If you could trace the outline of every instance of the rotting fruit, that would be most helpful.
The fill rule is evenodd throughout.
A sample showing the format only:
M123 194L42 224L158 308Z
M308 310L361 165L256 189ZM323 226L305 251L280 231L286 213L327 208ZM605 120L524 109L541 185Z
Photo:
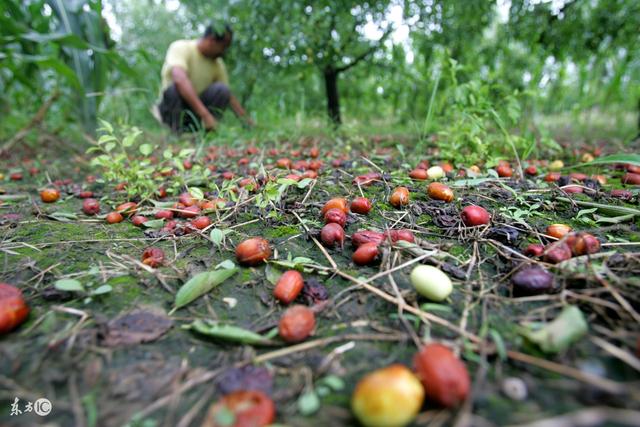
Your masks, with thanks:
M365 174L360 175L353 179L353 184L359 186L368 186L376 182L381 180L382 176L380 173L374 172L370 172Z
M427 399L448 408L457 406L467 398L470 388L470 379L466 366L448 347L437 343L424 345L414 357L414 365L417 376L423 384Z
M574 256L580 256L589 254L593 254L599 252L601 247L600 241L594 236L588 233L584 232L580 232L576 234L568 236L566 242L570 248Z
M351 238L352 244L356 247L358 247L365 243L373 243L377 245L383 242L385 238L384 234L379 232L367 230L363 230L352 234Z
M408 205L410 199L409 190L405 187L397 187L392 193L389 199L390 204L395 207L398 208Z
M320 234L320 238L324 246L331 248L338 244L341 248L343 245L345 236L344 229L339 224L335 223L327 223L321 230Z
M345 212L340 209L336 208L332 208L327 211L324 215L324 219L325 223L334 223L338 224L342 227L344 227L346 223L347 218Z
M313 333L316 324L314 312L308 307L301 305L296 305L286 310L281 317L279 324L279 334L282 339L289 343L294 343L302 341L308 337Z
M275 287L273 292L276 299L285 304L289 304L297 298L304 286L304 280L302 274L295 270L288 270L282 274Z
M397 229L399 230L393 229L395 230L388 230L384 233L384 237L390 239L392 243L402 240L407 242L414 243L415 241L415 237L412 231L403 229Z
M169 210L158 210L154 215L155 218L158 219L164 219L169 220L173 218L174 216L173 211Z
M253 237L241 242L236 248L236 259L242 264L248 266L255 266L260 264L269 258L272 252L268 241L259 237Z
M179 212L179 216L183 218L194 218L198 216L201 212L201 209L196 205L191 205L193 206L189 206L182 208Z
M21 290L7 283L0 283L0 335L8 333L24 322L28 315L30 310L24 299Z
M254 390L238 390L224 396L217 402L210 407L201 427L264 427L272 424L275 419L275 405L272 399L262 391Z
M100 205L98 201L98 200L92 198L88 198L83 201L82 207L82 211L87 215L95 215L99 213L100 211Z
M349 209L347 204L347 200L343 198L333 198L326 202L322 209L321 214L323 218L327 211L331 209L338 209L342 210L345 214L348 213Z
M144 223L148 221L148 218L144 216L140 215L133 215L135 216L131 217L131 221L134 226L142 226Z
M529 244L525 249L523 252L524 255L531 257L537 257L542 255L544 251L544 246L540 244Z
M535 295L548 292L553 289L554 277L552 274L542 267L538 266L532 266L522 269L512 276L512 281L514 294L519 295Z
M544 255L544 261L552 264L556 264L569 259L572 257L572 252L568 245L564 242L556 242L546 248Z
M163 264L165 257L165 255L161 248L154 247L149 247L144 250L142 256L142 260L143 264L150 266L148 267L156 268Z
M362 378L355 387L351 400L351 407L354 414L365 427L400 427L405 426L411 422L419 412L424 400L425 391L419 379L405 366L398 364L393 365L371 372Z
M126 202L121 204L116 207L116 212L130 216L137 210L137 203L133 202Z

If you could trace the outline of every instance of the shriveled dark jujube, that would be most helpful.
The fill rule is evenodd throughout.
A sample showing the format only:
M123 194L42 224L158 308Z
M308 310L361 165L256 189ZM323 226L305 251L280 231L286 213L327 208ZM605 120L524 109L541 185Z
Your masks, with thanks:
M551 291L553 289L554 277L550 272L543 268L538 266L531 266L523 269L513 275L512 280L514 293L518 295L532 295L544 293Z

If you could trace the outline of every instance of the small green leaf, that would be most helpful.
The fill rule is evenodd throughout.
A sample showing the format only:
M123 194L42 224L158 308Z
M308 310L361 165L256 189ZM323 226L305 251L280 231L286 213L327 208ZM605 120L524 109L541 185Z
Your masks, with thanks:
M223 261L217 265L216 265L214 269L216 270L221 269L232 269L236 267L235 263L232 260L228 259L224 261Z
M298 182L294 180L289 178L280 178L275 182L278 184L289 186L292 185L296 185L297 183ZM275 186L271 186L271 184L268 188L270 187L275 188Z
M496 350L501 360L503 360L503 361L507 359L507 355L506 348L504 341L499 333L499 332L494 329L489 329L489 333L491 336L493 341L496 346Z
M75 213L60 211L58 211L51 214L47 215L50 219L52 219L63 222L68 222L72 220L77 220L78 218L76 214Z
M297 188L302 189L306 188L312 181L313 183L313 179L309 178L305 178L301 180L296 184Z
M282 271L281 271L269 264L265 267L265 274L266 278L272 285L276 285L282 274Z
M190 189L189 187L189 192L194 199L200 200L204 199L204 194L202 190L200 188L196 187L191 187Z
M197 319L189 325L182 326L183 328L193 330L199 333L215 338L227 341L231 341L246 344L265 344L269 341L261 335L249 330L232 325L221 324L216 322Z
M186 157L194 153L195 151L195 149L191 148L184 148L186 149L181 149L181 150L177 156L181 158Z
M108 122L102 119L98 119L101 125L101 127L109 133L113 133L114 130L111 124Z
M139 150L141 154L145 156L149 156L153 151L153 146L150 144L146 143L141 145L140 144Z
M304 393L300 396L297 402L297 406L299 411L301 415L306 416L311 415L319 410L320 406L320 400L314 390L312 390Z
M81 292L85 291L84 287L78 280L72 279L60 279L55 282L54 287L59 290L63 291L74 292Z
M213 242L215 245L220 246L221 245L225 235L223 231L217 228L215 228L211 230L210 234L210 238Z
M153 220L150 220L143 223L143 226L147 228L153 229L157 229L163 227L164 223L164 219L157 219Z
M330 388L335 391L340 391L344 389L345 387L345 383L343 379L335 375L327 375L326 377L322 378L319 382L326 385Z
M537 344L544 353L557 353L566 349L572 344L582 338L588 332L588 326L584 315L577 306L566 306L557 318L550 322L545 324L529 324L519 328L520 333L532 342Z
M97 288L91 292L92 297L93 296L100 295L108 293L112 291L112 287L111 286L107 284L108 285L103 285Z
M166 149L165 151L164 149L163 155L164 159L166 159L167 160L172 158L173 156L173 154L171 150L170 149Z
M123 138L122 143L123 147L130 147L134 144L136 137L137 139L137 134L133 133L130 133Z
M454 311L453 310L450 306L441 304L433 303L425 303L420 306L420 307L423 311L428 312L436 312L451 313Z
M579 218L584 215L590 214L596 212L598 208L592 208L588 209L583 209L578 212L576 216L576 218Z
M236 266L232 268L226 268L213 271L203 272L196 275L190 279L180 288L175 297L174 310L183 307L206 293L207 293L233 275L239 270Z
M112 135L107 134L100 136L97 143L102 144L109 142L113 142L117 141L116 137Z
M215 425L223 427L230 427L234 425L236 421L236 417L234 413L229 409L225 405L219 409L221 410L215 412Z

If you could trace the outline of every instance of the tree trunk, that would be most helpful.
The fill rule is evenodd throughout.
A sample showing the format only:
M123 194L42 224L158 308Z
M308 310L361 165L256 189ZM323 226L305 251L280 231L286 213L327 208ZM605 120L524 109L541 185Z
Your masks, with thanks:
M339 72L331 67L326 67L324 71L325 86L326 90L328 115L335 125L340 125L341 121L338 86L337 85Z

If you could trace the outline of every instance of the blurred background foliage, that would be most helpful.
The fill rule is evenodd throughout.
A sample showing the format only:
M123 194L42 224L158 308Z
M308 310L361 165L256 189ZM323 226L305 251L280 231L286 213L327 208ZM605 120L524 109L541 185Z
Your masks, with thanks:
M222 1L198 0L7 0L0 3L0 139L6 141L26 126L47 101L55 98L38 128L41 134L73 138L83 134L89 139L96 129L96 118L161 131L148 109L158 99L159 73L167 47L175 39L199 37L209 19L227 20L234 29L233 47L225 59L230 72L232 88L258 122L260 133L275 137L314 128L331 132L333 123L343 122L342 130L356 129L361 133L405 132L416 136L418 141L445 140L471 156L484 157L492 139L501 138L501 129L509 129L521 149L547 144L553 149L550 135L561 139L562 129L571 126L572 136L592 141L606 137L629 143L638 134L640 102L640 5L637 0L424 0L352 1L242 0ZM237 126L231 118L219 135Z

